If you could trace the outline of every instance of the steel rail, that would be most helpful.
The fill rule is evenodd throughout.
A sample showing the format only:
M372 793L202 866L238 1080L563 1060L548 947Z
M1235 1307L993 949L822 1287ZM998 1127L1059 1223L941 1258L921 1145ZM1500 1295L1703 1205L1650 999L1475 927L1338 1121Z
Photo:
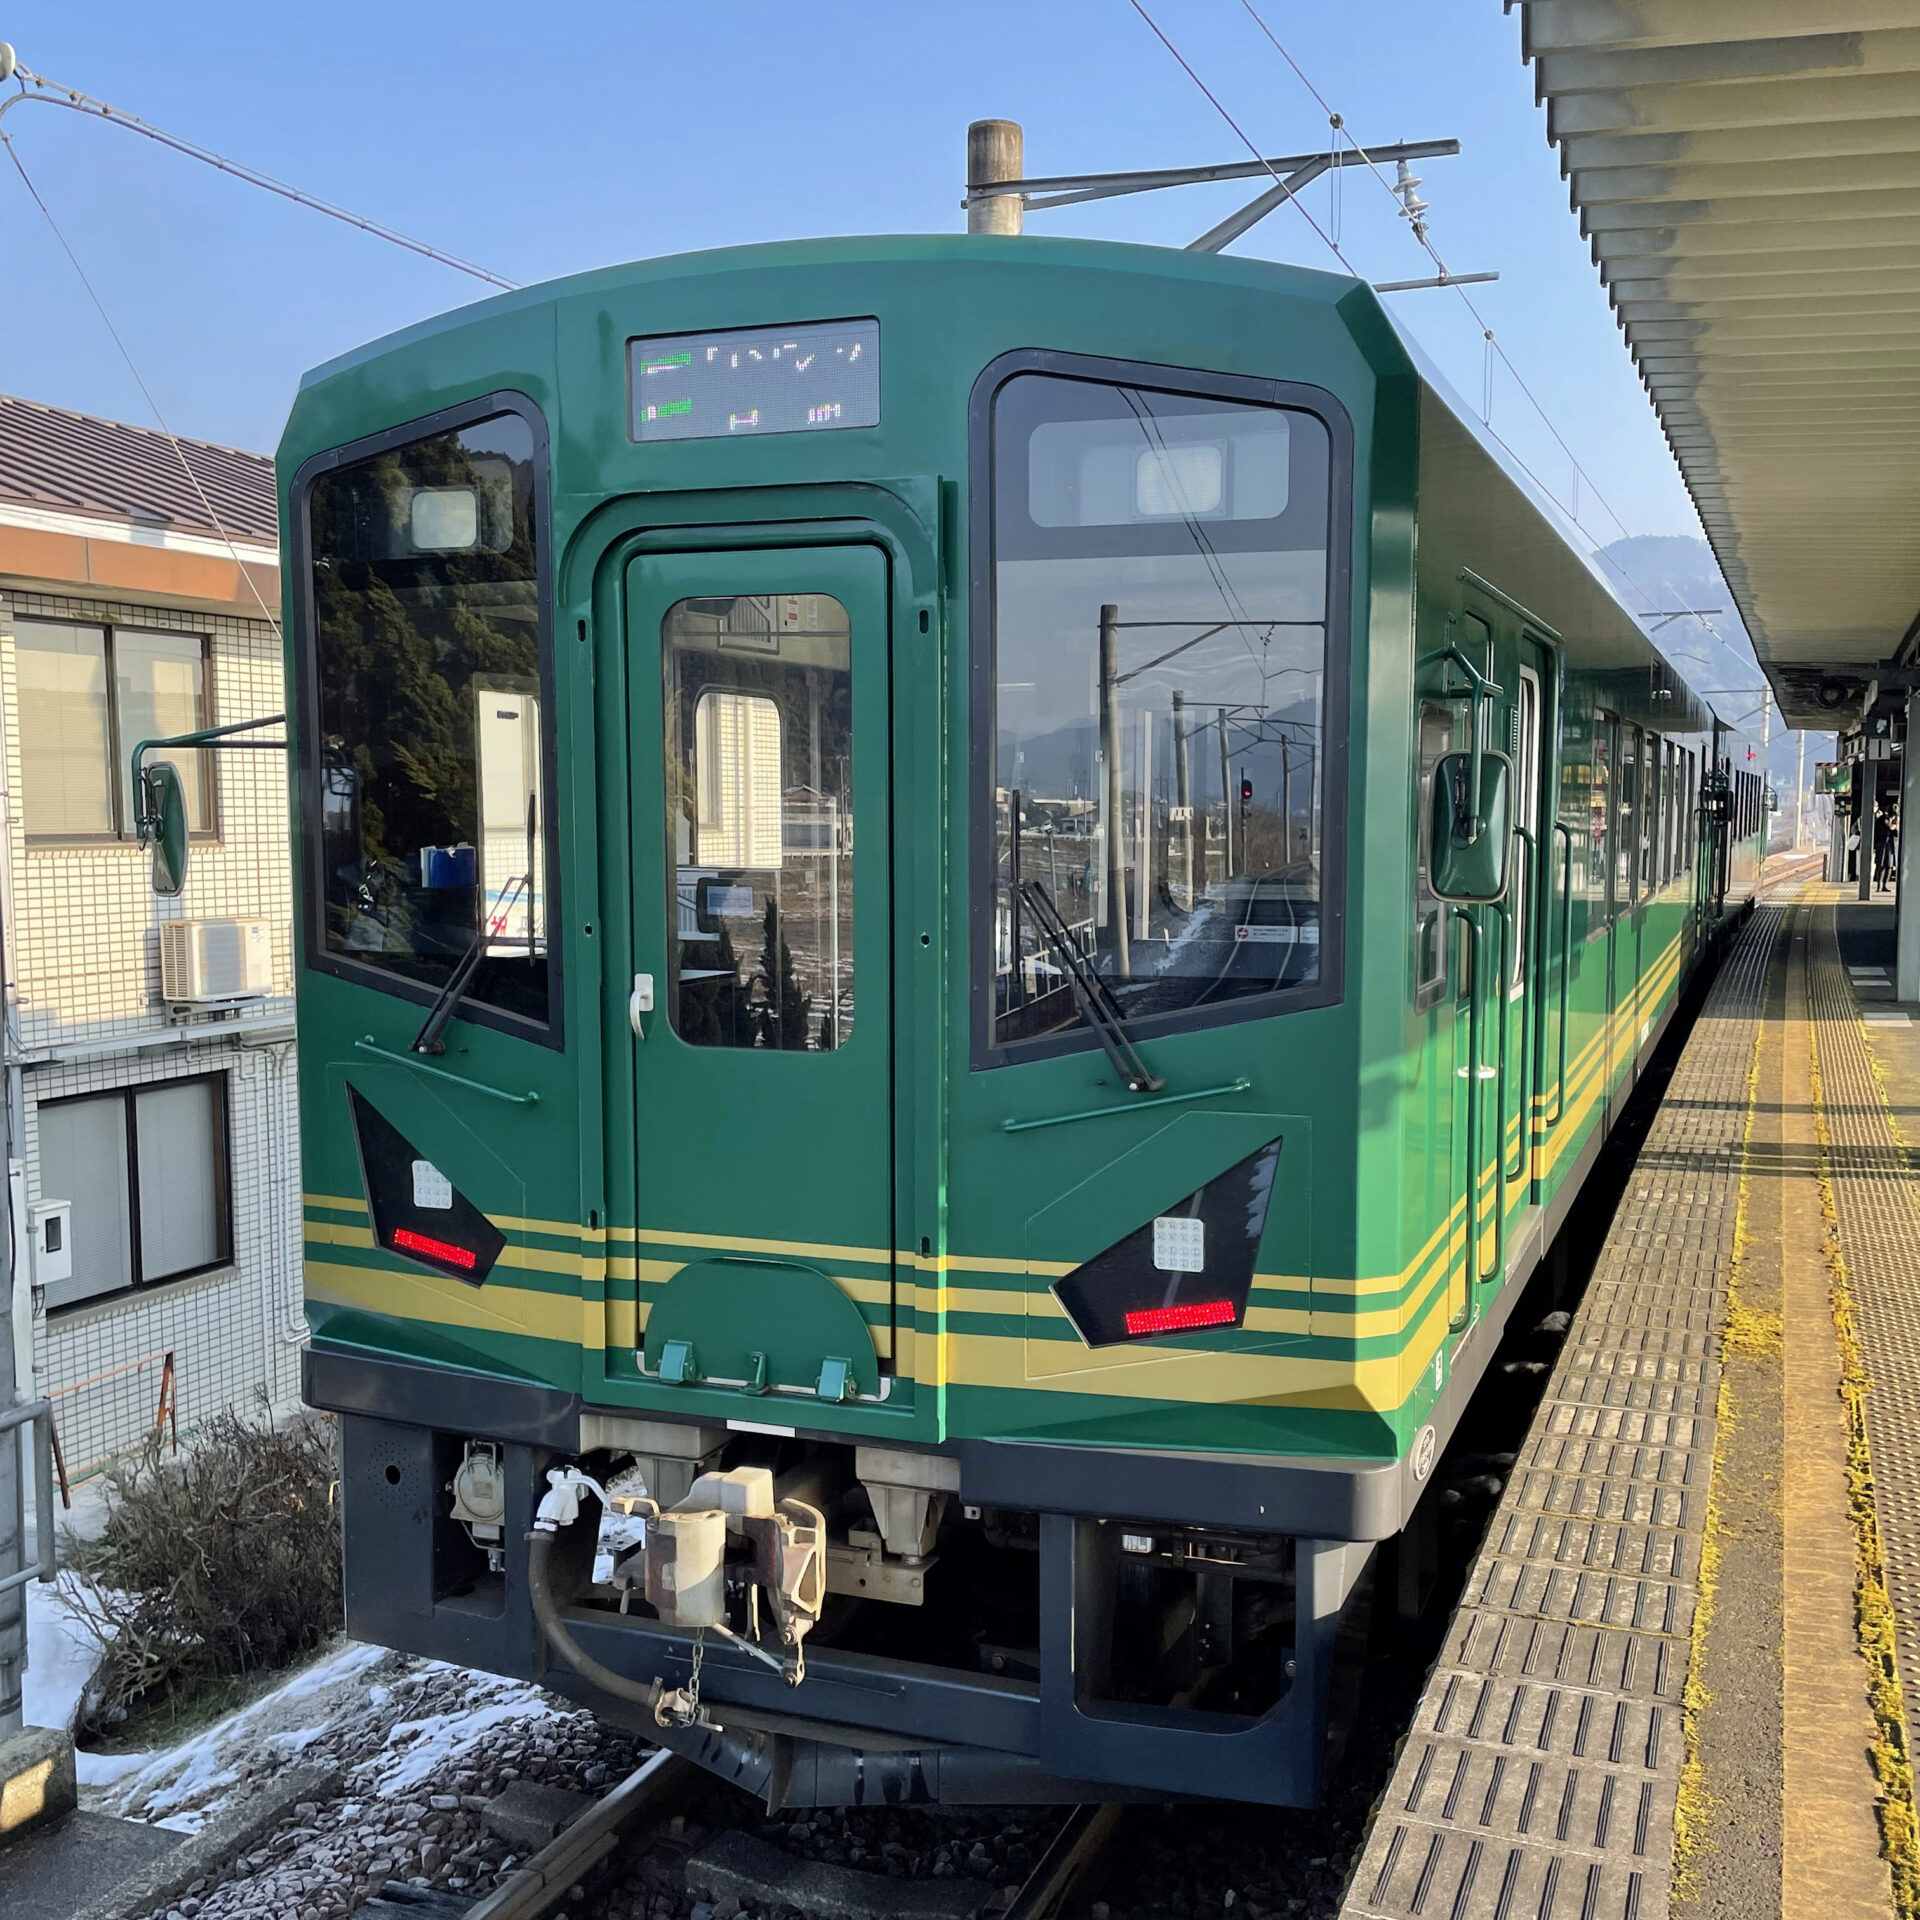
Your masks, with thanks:
M693 1761L662 1748L654 1754L466 1912L465 1920L537 1920L562 1903L579 1880L635 1835L628 1830L666 1821L719 1782ZM1004 1920L1061 1920L1095 1890L1120 1827L1123 1805L1076 1806L1046 1848L1004 1914ZM981 1903L984 1909L992 1891L982 1884Z
M623 1839L622 1830L633 1822L663 1819L678 1811L712 1780L697 1764L661 1748L469 1910L465 1920L533 1920L561 1902L579 1878L607 1857Z

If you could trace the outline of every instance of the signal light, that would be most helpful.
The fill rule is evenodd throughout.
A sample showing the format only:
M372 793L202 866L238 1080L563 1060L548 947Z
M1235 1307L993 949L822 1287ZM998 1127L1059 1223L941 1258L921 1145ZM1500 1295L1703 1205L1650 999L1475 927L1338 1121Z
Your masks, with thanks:
M469 1271L476 1267L477 1259L475 1251L403 1228L394 1228L390 1237L395 1250Z
M1128 1336L1136 1337L1230 1324L1235 1320L1237 1310L1233 1300L1183 1303L1161 1307L1128 1311L1124 1317Z
M1254 796L1253 782L1249 776L1243 774L1240 783L1240 798L1243 803L1250 803Z

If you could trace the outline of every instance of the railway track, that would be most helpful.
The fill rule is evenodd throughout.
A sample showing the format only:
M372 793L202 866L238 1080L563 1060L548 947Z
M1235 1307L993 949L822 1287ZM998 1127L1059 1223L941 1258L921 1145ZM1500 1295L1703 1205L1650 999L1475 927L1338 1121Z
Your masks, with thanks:
M736 1905L761 1909L777 1906L816 1916L843 1912L858 1920L966 1920L971 1914L991 1912L1002 1920L1067 1920L1085 1909L1104 1876L1123 1808L1116 1806L1083 1806L1070 1811L1012 1897L978 1880L896 1878L844 1868L823 1868L736 1830L721 1829L719 1849L708 1843L706 1873L736 1886ZM559 1907L620 1850L644 1849L650 1837L666 1837L674 1820L716 1790L716 1781L694 1763L664 1751L655 1753L475 1904L448 1894L393 1884L358 1909L352 1920L539 1920ZM703 1869L689 1861L689 1884L694 1884Z

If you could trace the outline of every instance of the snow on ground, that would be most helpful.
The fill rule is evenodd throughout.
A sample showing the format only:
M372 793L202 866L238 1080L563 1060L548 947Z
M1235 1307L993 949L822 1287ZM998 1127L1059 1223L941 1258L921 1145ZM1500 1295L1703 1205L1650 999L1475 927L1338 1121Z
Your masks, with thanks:
M74 1619L60 1598L61 1589L72 1581L73 1575L62 1573L54 1586L35 1581L26 1586L29 1661L24 1684L24 1723L72 1733L82 1698L98 1665L99 1648ZM106 1756L80 1755L82 1786L96 1783L88 1763Z
M225 1802L229 1788L264 1771L277 1771L326 1730L324 1717L315 1725L316 1698L338 1691L343 1705L355 1690L350 1684L384 1657L382 1649L348 1641L280 1686L164 1753L136 1756L109 1781L90 1782L111 1789L89 1802L99 1810L193 1833ZM81 1754L81 1760L108 1758Z
M196 1885L178 1905L179 1920L339 1920L390 1879L477 1896L513 1864L507 1843L481 1830L482 1803L515 1779L531 1779L589 1794L602 1791L636 1764L635 1740L529 1684L344 1642L333 1653L249 1706L146 1764L90 1803L105 1811L188 1831L197 1830L235 1795L299 1763L332 1772L338 1787L296 1807L287 1825L228 1867L216 1884Z

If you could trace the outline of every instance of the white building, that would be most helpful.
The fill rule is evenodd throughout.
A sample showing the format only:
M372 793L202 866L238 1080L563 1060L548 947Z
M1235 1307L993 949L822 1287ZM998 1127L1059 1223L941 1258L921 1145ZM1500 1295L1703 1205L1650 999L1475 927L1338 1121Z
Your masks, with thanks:
M15 1195L30 1244L36 1385L53 1399L64 1470L76 1481L140 1443L161 1419L184 1426L225 1404L295 1393L302 1320L290 951L291 891L285 754L271 751L174 753L195 812L189 879L181 898L156 897L135 835L128 758L135 741L279 714L284 705L276 512L271 463L264 458L0 396L0 926L6 937L6 1089L15 1116ZM175 932L163 991L162 929L183 920L204 930Z

